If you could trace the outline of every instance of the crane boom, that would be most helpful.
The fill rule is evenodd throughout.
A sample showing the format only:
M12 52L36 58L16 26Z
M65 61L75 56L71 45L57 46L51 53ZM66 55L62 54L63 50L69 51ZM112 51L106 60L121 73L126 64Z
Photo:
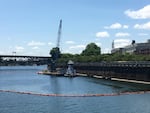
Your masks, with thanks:
M59 49L60 43L61 34L62 24L62 18L60 21L58 32L57 45L56 45Z
M59 50L60 42L61 34L62 24L62 20L60 20L60 22L58 32L57 43L56 47L52 48L51 52L50 50L51 58L51 62L50 67L48 67L51 72L57 71L56 70L56 63L58 59L59 57L60 59L60 48Z

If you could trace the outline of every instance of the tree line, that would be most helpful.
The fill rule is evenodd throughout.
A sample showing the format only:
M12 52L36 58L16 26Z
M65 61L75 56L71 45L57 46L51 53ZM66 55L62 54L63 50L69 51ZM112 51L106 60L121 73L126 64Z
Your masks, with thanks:
M94 43L89 43L86 47L81 53L82 54L74 54L66 53L62 53L59 51L58 53L58 49L54 48L50 51L50 53L52 57L56 56L58 57L59 55L58 61L59 62L67 62L69 60L73 60L75 62L94 62L111 61L150 61L150 55L143 55L131 54L127 53L123 54L118 53L112 54L101 54L101 48ZM58 55L56 55L57 53Z

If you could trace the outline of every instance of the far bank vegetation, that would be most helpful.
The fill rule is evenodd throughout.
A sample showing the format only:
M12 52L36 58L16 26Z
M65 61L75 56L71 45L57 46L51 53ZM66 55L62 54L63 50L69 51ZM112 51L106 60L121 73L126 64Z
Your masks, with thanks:
M97 62L108 61L106 62L113 61L150 61L150 55L146 55L130 54L129 53L123 54L118 54L120 53L112 54L101 54L101 48L94 43L91 43L87 45L85 49L80 53L82 54L78 54L62 53L59 55L61 56L58 61L59 62L63 62L63 63L68 61L69 60L73 60L75 62Z

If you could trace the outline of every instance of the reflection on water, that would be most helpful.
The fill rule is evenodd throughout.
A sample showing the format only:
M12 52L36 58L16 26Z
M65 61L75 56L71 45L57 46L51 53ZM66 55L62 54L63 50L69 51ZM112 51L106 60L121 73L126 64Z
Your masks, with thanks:
M69 112L78 113L84 112L87 113L149 113L150 109L150 94L139 94L114 96L90 97L52 97L32 95L23 95L15 93L5 92L0 92L0 113L10 113L8 112L17 113L48 113L46 112L53 113L71 113ZM39 75L36 73L39 71L46 68L46 66L26 66L24 67L18 66L14 67L0 67L0 90L11 90L23 92L29 92L47 94L66 94L70 95L74 94L78 95L79 94L106 94L123 92L130 91L135 91L150 90L150 86L148 85L137 84L121 82L105 80L93 78L83 77L68 78L64 77L59 77Z
M49 91L51 91L55 94L59 94L60 92L59 93L60 89L60 86L58 81L56 77L51 77L53 78L49 77L49 81L50 85L49 87Z
M0 70L0 89L7 90L23 91L27 91L39 93L45 93L64 94L85 94L92 93L90 94L107 93L117 93L129 91L137 91L148 90L150 89L150 85L146 85L129 83L113 81L100 79L84 77L76 77L72 78L62 77L50 76L38 75L37 72L45 68L46 67L38 66L29 66L25 67L18 66L14 67L1 67Z

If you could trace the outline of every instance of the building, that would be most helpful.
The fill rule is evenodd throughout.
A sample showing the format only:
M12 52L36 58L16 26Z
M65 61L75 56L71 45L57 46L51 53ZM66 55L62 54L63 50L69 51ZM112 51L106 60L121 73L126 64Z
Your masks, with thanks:
M150 38L147 42L143 43L135 43L134 39L131 44L122 48L114 48L114 41L112 44L112 48L111 52L112 54L115 53L126 54L124 53L135 54L141 54L150 55Z

